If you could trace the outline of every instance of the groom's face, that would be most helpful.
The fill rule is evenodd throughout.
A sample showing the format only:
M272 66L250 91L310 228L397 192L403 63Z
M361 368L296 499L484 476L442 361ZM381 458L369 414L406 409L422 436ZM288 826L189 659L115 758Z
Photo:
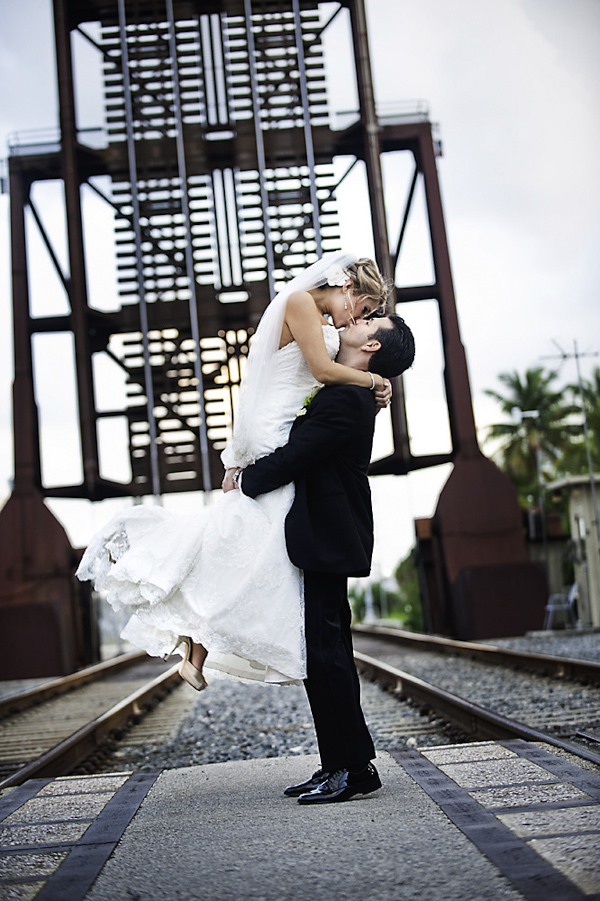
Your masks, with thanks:
M390 319L386 317L382 317L368 320L358 320L353 324L347 326L340 334L341 345L345 348L350 349L360 349L374 339L375 334L383 328L394 328Z

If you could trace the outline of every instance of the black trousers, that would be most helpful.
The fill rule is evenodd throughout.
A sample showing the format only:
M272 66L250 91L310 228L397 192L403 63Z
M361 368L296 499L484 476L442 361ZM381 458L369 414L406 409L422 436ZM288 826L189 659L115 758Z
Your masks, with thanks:
M305 686L314 721L323 770L331 771L344 768L357 772L376 756L373 742L366 725L360 703L360 687L353 655L350 625L351 615L347 594L347 576L338 574L304 571L305 618L307 653L307 675Z

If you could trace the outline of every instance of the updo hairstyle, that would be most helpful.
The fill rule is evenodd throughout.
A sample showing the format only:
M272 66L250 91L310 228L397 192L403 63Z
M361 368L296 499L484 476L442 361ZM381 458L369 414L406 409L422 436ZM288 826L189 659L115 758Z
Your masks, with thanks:
M361 258L354 263L347 265L344 270L352 281L352 294L374 301L378 307L378 312L385 312L390 289L388 283L381 274L375 262L368 258Z

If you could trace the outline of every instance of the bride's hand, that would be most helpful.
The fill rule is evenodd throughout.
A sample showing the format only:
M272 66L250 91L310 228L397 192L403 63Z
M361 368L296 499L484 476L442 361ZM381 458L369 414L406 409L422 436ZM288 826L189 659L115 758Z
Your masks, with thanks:
M390 404L392 396L392 390L391 383L388 379L383 379L379 376L376 376L376 381L374 390L376 403L378 410L386 407ZM377 380L381 381L381 385L379 385Z
M237 487L233 483L233 475L236 471L237 467L233 467L227 469L224 477L222 481L222 491L227 492L233 490Z

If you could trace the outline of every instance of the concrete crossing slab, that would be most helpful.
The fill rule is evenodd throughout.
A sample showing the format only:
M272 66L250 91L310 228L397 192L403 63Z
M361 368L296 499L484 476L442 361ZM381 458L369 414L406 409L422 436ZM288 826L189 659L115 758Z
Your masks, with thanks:
M316 756L254 759L146 773L36 780L5 793L0 799L0 901L150 901L184 899L188 901L321 901L438 901L598 901L600 897L600 776L524 742L481 742L420 751L381 752L376 762L384 785L378 792L340 804L304 806L283 795L284 786L308 778L319 765Z

